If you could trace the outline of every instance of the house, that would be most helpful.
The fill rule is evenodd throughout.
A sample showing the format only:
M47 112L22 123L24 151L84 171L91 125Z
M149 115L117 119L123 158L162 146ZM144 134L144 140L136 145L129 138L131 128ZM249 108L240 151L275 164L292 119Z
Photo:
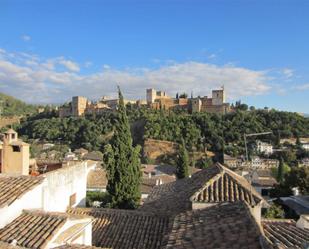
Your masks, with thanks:
M253 171L251 175L251 182L252 186L256 189L256 191L260 194L265 198L269 197L269 192L277 183L276 179L272 176L272 174L271 170L267 169L260 169L256 170L253 170Z
M218 203L243 201L250 205L253 216L259 221L261 214L261 208L264 202L264 201L261 195L255 191L244 177L240 176L218 163L217 163L212 166L193 174L191 178L185 178L166 184L161 185L154 187L145 202L140 208L141 211L147 211L159 214L164 214L171 215L188 210L206 208L218 204Z
M230 156L226 154L224 154L224 164L229 167L229 168L234 169L241 167L243 162L243 159Z
M142 201L146 199L151 192L154 187L160 185L176 181L176 178L177 177L164 174L160 175L156 175L152 176L150 173L149 177L143 177L140 189L141 193L141 197Z
M92 229L93 239L93 245L97 247L120 249L128 249L132 248L147 249L159 249L182 248L192 249L217 248L268 248L263 244L267 244L260 227L258 226L247 205L242 202L236 202L232 203L223 203L204 209L190 210L181 212L171 216L162 214L156 214L139 210L125 210L94 208L90 209L80 208L76 208L68 210L69 213L78 214L85 214L94 217Z
M251 165L249 165L250 168L255 169L265 169L278 168L279 166L279 160L273 159L269 159L261 158L257 156L253 156L251 160Z
M309 143L307 142L305 143L301 143L302 148L307 151L309 151Z
M267 155L271 155L273 152L273 146L270 144L265 142L259 141L257 141L257 150L259 153L263 153Z
M154 176L167 175L171 176L176 177L176 167L172 165L163 165L147 164L143 164L141 165L143 176L144 177L149 177ZM197 168L189 166L189 175L191 175L201 170Z
M32 210L27 210L22 212L22 214L4 227L0 229L0 240L3 242L10 243L15 242L13 243L19 246L29 248L39 248L37 249L51 248L69 243L77 243L87 245L92 245L92 218L85 215L72 215L65 213L55 213Z
M308 215L302 215L298 221L296 222L290 219L263 219L262 224L265 236L270 243L273 248L281 248L283 249L288 248L292 248L299 249L308 248L309 244L309 220Z

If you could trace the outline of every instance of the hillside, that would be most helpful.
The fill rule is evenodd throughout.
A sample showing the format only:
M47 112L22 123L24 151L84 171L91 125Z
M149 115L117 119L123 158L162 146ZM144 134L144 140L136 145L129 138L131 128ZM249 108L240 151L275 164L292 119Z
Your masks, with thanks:
M1 93L0 94L0 112L1 116L7 117L10 116L20 116L28 114L30 114L36 111L36 107L33 105L26 104L26 103L11 96Z

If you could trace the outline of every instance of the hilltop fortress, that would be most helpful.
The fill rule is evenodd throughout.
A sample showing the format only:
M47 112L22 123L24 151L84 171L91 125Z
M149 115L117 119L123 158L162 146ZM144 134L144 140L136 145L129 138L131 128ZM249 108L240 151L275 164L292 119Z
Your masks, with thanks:
M231 111L230 103L226 103L225 96L225 91L223 87L219 90L212 90L212 97L202 96L204 97L193 97L189 98L183 94L174 98L170 97L163 91L158 91L152 88L150 89L146 89L146 101L140 100L124 100L124 104L131 104L141 106L145 106L152 109L175 110L186 110L191 113L198 112L204 112L225 114ZM91 101L84 97L80 96L73 96L71 102L60 107L59 110L59 116L60 118L72 116L77 117L89 114L102 114L103 112L116 110L119 103L119 99L111 99L104 97L95 102Z

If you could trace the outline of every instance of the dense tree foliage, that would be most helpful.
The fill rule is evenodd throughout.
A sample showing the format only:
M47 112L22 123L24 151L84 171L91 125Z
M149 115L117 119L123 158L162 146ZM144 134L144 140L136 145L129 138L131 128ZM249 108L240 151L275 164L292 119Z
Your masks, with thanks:
M178 155L177 160L176 175L178 179L180 179L185 178L189 176L189 158L187 150L185 146L184 140L182 139L180 146Z
M237 111L226 115L222 115L203 113L199 113L190 115L182 113L151 113L146 115L145 132L145 138L152 138L173 141L178 141L183 138L188 148L198 147L197 149L205 148L217 152L222 151L224 146L225 153L236 156L244 153L244 147L243 134L256 133L266 131L272 131L271 135L265 136L265 138L274 143L278 138L278 132L281 138L295 137L297 133L300 136L308 136L309 132L309 119L301 116L295 113L259 110L249 111ZM249 148L250 144L254 142L254 137L252 141L248 140Z
M34 111L35 113L37 108L36 106L27 104L13 97L0 93L0 111L2 116L20 116L34 113Z
M271 197L289 196L293 194L293 188L298 188L299 192L304 195L308 195L309 193L309 168L305 167L293 167L290 172L287 173L284 178L284 181L277 185L274 190L271 191Z
M301 116L296 113L262 110L243 111L237 110L236 112L223 115L204 113L189 114L186 112L178 111L150 110L146 108L137 108L132 105L127 105L127 112L128 118L131 125L134 145L138 144L142 145L144 139L149 138L178 142L184 139L186 146L189 151L204 151L205 149L219 153L225 152L227 154L235 156L244 154L244 147L243 134L254 133L266 131L272 131L272 134L264 137L258 137L279 146L279 138L300 137L308 136L309 132L309 119ZM21 124L17 131L29 138L45 140L53 142L60 140L68 144L73 148L84 147L91 150L98 149L102 149L108 138L111 131L115 114L111 112L103 114L97 117L93 116L80 118L57 118L54 112L49 112L39 114L29 118ZM303 158L308 155L308 152L298 149L296 154L293 150L283 152L279 155L273 155L278 159L282 156L285 163L296 165L299 158ZM256 137L248 138L248 143L249 153L253 151L253 147Z
M74 117L66 118L58 118L54 117L41 119L31 118L23 122L20 126L16 127L18 132L26 138L24 139L37 139L50 142L68 144L73 149L82 147L89 150L102 150L109 138L108 134L112 131L112 124L114 117L114 113L108 113L100 117L72 118Z
M138 206L140 199L140 190L141 174L139 156L140 146L134 148L132 144L133 143L131 135L129 122L123 100L123 97L119 89L119 105L116 118L114 124L114 135L109 144L105 147L104 154L104 161L107 171L108 184L107 189L111 197L111 207L122 208L134 208Z

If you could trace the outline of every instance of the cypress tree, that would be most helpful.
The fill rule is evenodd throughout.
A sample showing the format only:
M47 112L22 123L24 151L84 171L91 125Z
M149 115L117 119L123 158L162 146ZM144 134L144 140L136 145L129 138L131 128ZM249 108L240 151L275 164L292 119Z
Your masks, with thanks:
M118 86L119 102L118 109L115 121L114 130L114 135L109 145L105 146L104 161L106 166L108 183L107 190L111 197L111 207L117 208L132 209L137 207L139 203L141 194L140 193L141 174L139 157L140 147L133 148L130 127L122 94Z
M187 150L185 146L185 143L183 138L179 148L179 152L178 156L177 161L176 175L178 179L181 179L189 176L189 158Z
M283 182L284 174L284 163L282 157L280 157L278 170L277 175L277 180L280 184L281 183Z

